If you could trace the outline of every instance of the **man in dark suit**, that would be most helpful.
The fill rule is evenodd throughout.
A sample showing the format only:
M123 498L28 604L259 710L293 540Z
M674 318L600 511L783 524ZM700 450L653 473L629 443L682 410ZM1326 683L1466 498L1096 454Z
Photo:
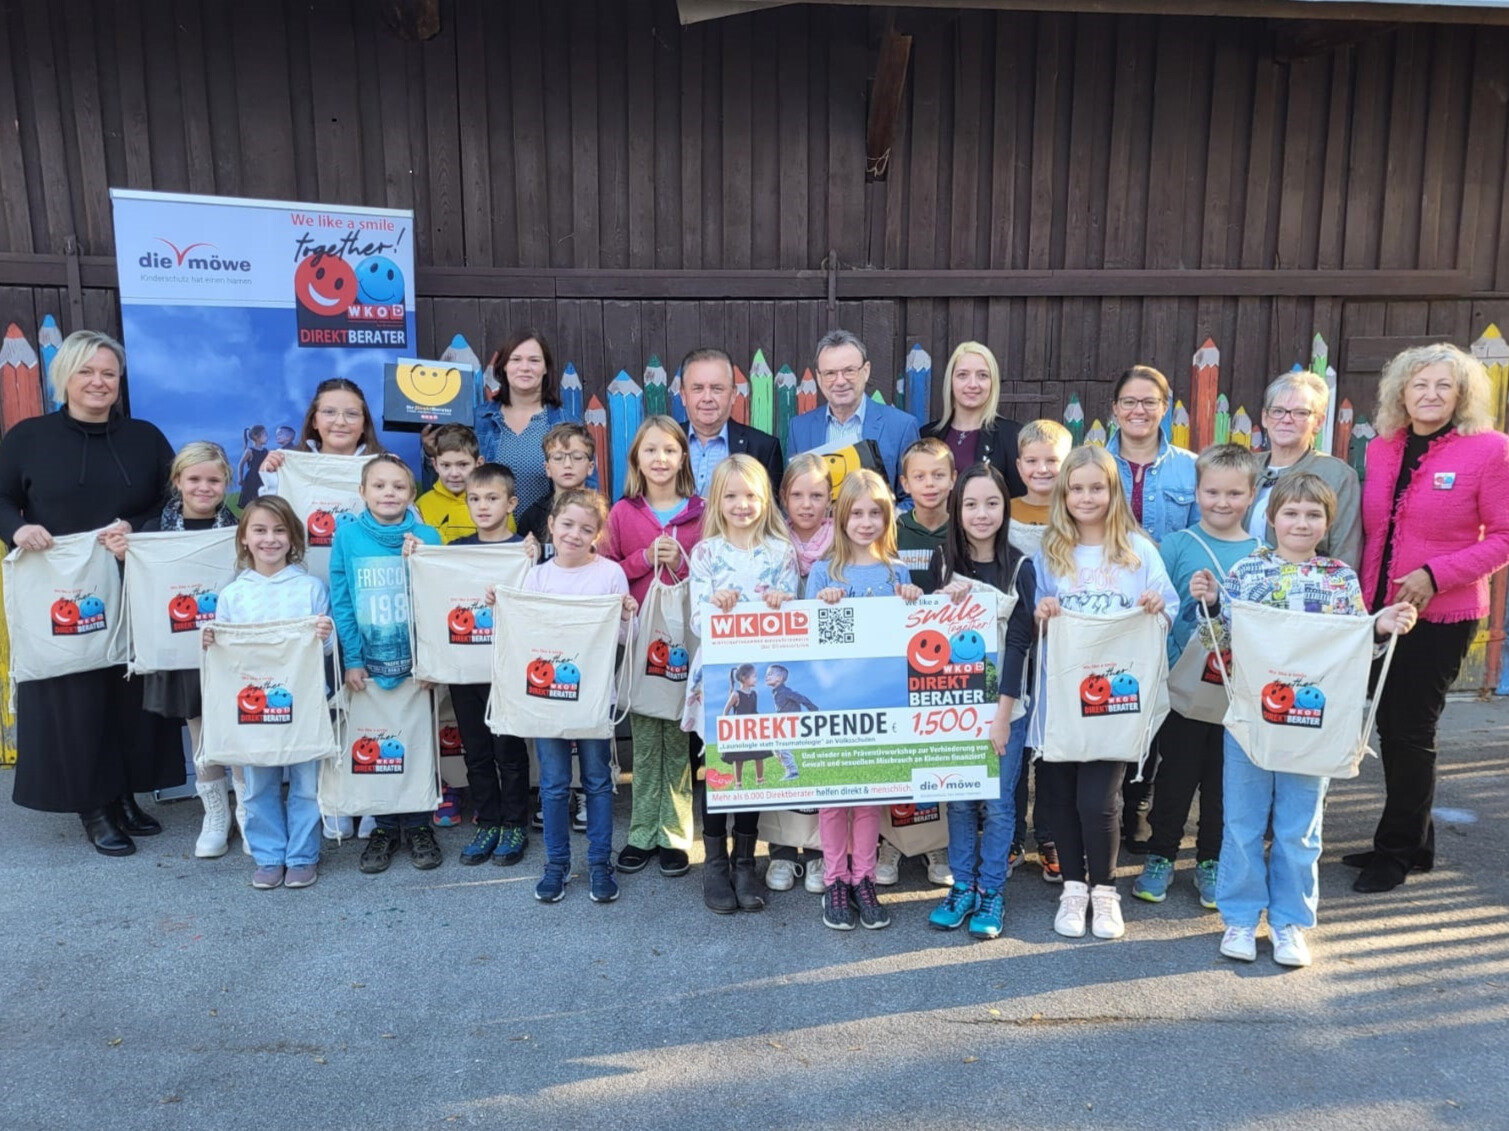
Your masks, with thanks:
M698 491L705 496L715 467L727 456L738 453L749 454L765 467L771 479L772 491L778 490L784 469L784 459L780 441L774 437L730 419L735 395L734 369L731 359L722 349L701 346L687 354L681 364L681 395L688 417L688 437L693 474Z

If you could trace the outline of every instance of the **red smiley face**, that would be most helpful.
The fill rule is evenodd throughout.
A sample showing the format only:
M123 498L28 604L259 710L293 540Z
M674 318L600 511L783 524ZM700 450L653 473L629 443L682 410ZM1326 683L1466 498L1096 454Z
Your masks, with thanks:
M1085 704L1098 705L1107 702L1111 694L1110 681L1103 675L1091 675L1082 681L1080 688L1081 699Z
M1295 698L1294 688L1290 685L1278 682L1272 682L1264 686L1261 693L1262 703L1265 710L1275 714L1287 714L1294 704Z
M192 595L180 594L171 599L169 603L169 612L171 620L180 623L193 623L198 615L198 606L197 601Z
M77 604L71 600L65 599L59 599L52 604L51 611L51 617L55 625L63 627L75 626L79 622L80 616Z
M238 707L241 713L250 715L262 713L266 707L266 694L264 690L256 687L247 687L240 692L238 698Z
M662 668L668 666L670 649L668 642L661 640L655 640L648 647L647 658L649 663Z
M345 260L337 256L316 253L302 260L296 269L294 283L297 300L308 310L323 317L338 315L350 304L356 302L357 286L354 270Z
M555 668L551 662L543 659L536 659L529 664L526 670L526 676L529 683L535 687L544 688L552 685L555 677Z
M907 657L910 668L924 675L935 674L941 671L947 662L950 654L950 649L947 637L935 630L923 630L912 637L907 648Z
M320 510L311 513L307 521L307 528L309 535L317 537L332 537L336 522L334 515L328 511Z
M451 611L448 617L448 624L450 632L459 635L470 635L475 627L475 614L471 609L463 608L456 608Z
M448 724L440 727L438 735L440 747L442 755L455 755L462 752L462 741L458 726L452 724Z
M369 737L362 737L353 742L351 749L352 756L354 760L366 765L374 764L380 756L380 744L376 739Z
M1219 662L1216 653L1212 652L1207 653L1203 678L1207 682L1219 683L1223 680L1221 668L1222 663L1229 672L1231 665L1230 649L1221 651Z

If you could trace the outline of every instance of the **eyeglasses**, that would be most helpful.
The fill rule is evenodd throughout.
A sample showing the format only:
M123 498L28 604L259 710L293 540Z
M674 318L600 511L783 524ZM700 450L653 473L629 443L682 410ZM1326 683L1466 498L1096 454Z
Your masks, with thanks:
M361 422L364 418L363 410L340 410L332 408L323 408L318 411L317 415L321 420L332 422L339 420L350 422Z
M554 464L584 464L590 461L591 457L583 453L554 452L547 457L547 462Z
M1144 411L1150 413L1160 411L1164 403L1163 398L1137 398L1123 397L1116 400L1116 406L1123 411L1130 412L1140 407Z
M861 372L863 367L851 367L841 369L831 370L818 370L818 376L825 380L831 380L837 378L853 379Z
M1274 420L1292 419L1296 424L1304 424L1317 414L1309 409L1294 409L1270 407L1264 410Z

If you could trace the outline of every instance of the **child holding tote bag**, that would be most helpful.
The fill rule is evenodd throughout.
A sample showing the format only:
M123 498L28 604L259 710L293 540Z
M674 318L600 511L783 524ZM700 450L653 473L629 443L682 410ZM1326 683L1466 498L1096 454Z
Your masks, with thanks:
M1116 463L1102 447L1086 446L1074 449L1064 461L1052 495L1048 528L1033 563L1038 596L1036 614L1040 626L1064 612L1105 616L1138 610L1166 621L1177 614L1179 601L1155 545L1139 531L1126 501ZM1122 751L1120 761L1046 762L1041 766L1051 799L1050 826L1056 834L1064 885L1053 929L1065 937L1083 937L1093 905L1093 932L1097 938L1120 938L1125 930L1114 880L1120 825L1121 788L1128 756L1145 752ZM1047 701L1036 704L1040 717L1048 716ZM1046 653L1038 661L1046 666Z
M1276 964L1308 967L1312 959L1304 931L1316 925L1323 803L1329 780L1325 777L1264 769L1254 764L1229 729L1235 709L1228 713L1223 782L1224 823L1216 898L1225 926L1219 953L1239 961L1255 961L1257 931L1265 911ZM1324 479L1306 472L1280 477L1268 497L1267 512L1278 546L1259 549L1233 566L1224 584L1233 601L1222 601L1222 589L1210 569L1196 572L1190 580L1191 596L1211 610L1220 607L1223 625L1230 623L1232 603L1245 601L1297 613L1368 617L1356 573L1339 560L1315 554L1336 514L1337 496ZM1252 725L1266 727L1287 721L1289 707L1309 709L1311 702L1354 726L1362 719L1362 694L1355 703L1327 702L1311 688L1275 684L1263 690L1262 719ZM1382 610L1375 619L1375 634L1406 633L1415 625L1415 606L1401 601ZM1260 662L1249 655L1233 654L1234 673ZM1271 822L1272 848L1265 861L1264 840Z
M366 691L369 681L380 690L394 690L410 677L412 667L406 575L401 555L405 544L411 538L432 546L442 543L438 531L417 521L410 509L417 491L413 473L399 456L387 453L372 457L362 469L360 492L365 508L354 522L338 525L331 550L330 569L331 602L345 670L345 686L352 694ZM440 866L443 857L430 826L431 812L379 815L361 857L360 869L367 874L386 872L404 831L409 835L411 862L422 871Z
M603 556L622 565L633 599L642 607L654 583L675 585L687 577L689 554L700 538L704 508L693 477L685 433L671 417L652 414L640 427L633 439L624 495L609 513ZM628 874L642 870L657 853L663 876L683 876L690 870L689 853L693 832L693 794L688 736L673 719L654 717L635 710L631 696L629 717L633 741L633 778L631 819L626 846L618 853L617 870ZM636 644L633 656L625 657L625 664L636 664L641 648ZM641 632L651 630L642 620Z
M236 531L236 560L241 573L219 593L216 621L228 625L253 624L318 616L316 632L329 654L335 649L328 588L302 566L305 549L303 529L290 505L278 496L262 496L244 510ZM320 815L317 798L318 760L288 765L289 786L286 804L282 792L284 766L244 766L245 795L242 835L257 865L251 885L260 890L307 887L316 882L320 849ZM215 629L205 628L202 634L205 648L215 643Z

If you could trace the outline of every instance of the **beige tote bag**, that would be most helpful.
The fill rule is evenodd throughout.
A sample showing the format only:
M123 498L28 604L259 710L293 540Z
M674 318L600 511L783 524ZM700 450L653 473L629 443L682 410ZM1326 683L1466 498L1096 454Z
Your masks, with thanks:
M1188 719L1220 725L1225 717L1228 699L1222 671L1231 669L1230 647L1224 648L1220 657L1203 646L1197 629L1189 638L1184 649L1170 671L1168 679L1168 694L1172 709ZM1227 572L1205 541L1191 530L1187 532L1205 551L1211 560L1217 584L1221 585Z
M311 573L328 583L331 547L337 525L355 520L365 507L360 495L361 473L371 455L344 456L288 450L278 473L278 494L288 502L305 527L307 545L305 563Z
M452 789L465 789L468 785L464 743L457 723L448 688L439 687L435 689L436 707L436 740L442 784Z
M120 568L114 556L99 543L100 530L54 537L52 547L42 552L13 548L0 563L6 621L10 644L10 678L13 690L16 683L96 670L125 663L126 656L125 633L115 631L122 616Z
M1046 709L1034 712L1028 744L1038 750L1040 758L1052 762L1120 761L1138 763L1139 775L1152 741L1169 710L1167 686L1166 618L1150 615L1139 608L1125 613L1102 616L1065 611L1049 619L1038 650L1038 703Z
M1397 638L1391 636L1371 713L1365 710L1373 652L1375 625L1374 617L1326 616L1238 601L1230 608L1234 668L1226 674L1232 698L1223 723L1254 765L1263 770L1345 780L1357 776L1362 758L1370 752L1368 741Z
M326 696L326 653L316 634L317 616L250 624L215 624L215 640L202 654L200 669L203 719L195 766L279 766L335 757L339 748Z
M698 644L692 625L689 580L666 584L657 570L639 613L635 633L625 660L624 679L628 686L620 695L620 707L648 717L680 722L684 712L692 656Z
M611 706L616 648L623 604L621 595L570 596L503 588L496 590L495 621L501 630L493 649L492 685L486 720L492 732L534 738L609 738L612 734Z
M819 850L821 846L817 809L805 810L768 810L760 812L759 823L759 836L769 844Z
M406 558L411 611L410 626L414 678L441 684L485 684L491 681L493 639L496 635L495 610L484 601L488 586L517 588L533 565L521 542L497 546L417 546Z
M370 680L362 691L348 693L342 718L339 755L321 764L318 785L318 804L323 815L352 817L434 812L440 802L440 783L432 692L410 678L389 691Z
M128 535L124 564L123 597L128 673L135 674L148 672L194 670L200 666L202 629L214 624L220 589L236 577L235 527L195 531L158 532Z

